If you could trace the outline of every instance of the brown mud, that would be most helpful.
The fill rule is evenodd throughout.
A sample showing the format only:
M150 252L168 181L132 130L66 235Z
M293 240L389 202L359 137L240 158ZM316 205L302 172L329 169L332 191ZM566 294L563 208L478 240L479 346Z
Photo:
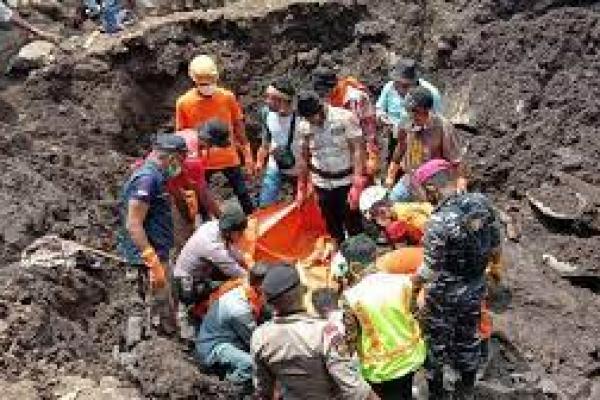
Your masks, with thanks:
M306 84L310 73L318 64L340 65L343 72L358 75L375 91L385 83L390 60L399 55L413 56L423 61L426 77L438 84L447 95L449 111L466 105L477 129L474 133L464 133L469 143L474 188L490 193L521 228L521 243L506 242L506 274L502 305L496 308L498 340L496 355L480 387L479 399L596 399L600 393L600 300L596 290L572 284L541 264L545 252L599 274L600 239L596 234L575 232L540 221L527 202L524 192L554 181L553 172L567 172L593 185L600 185L600 150L598 121L600 116L600 8L596 1L526 0L307 1L246 1L208 12L181 13L148 19L116 38L99 37L86 51L80 47L87 37L69 39L75 53L58 55L55 64L5 79L0 92L0 255L3 265L0 269L0 383L18 399L53 399L62 397L61 387L86 387L80 393L101 391L103 378L109 377L116 398L239 398L232 389L198 370L191 355L180 344L154 337L136 347L125 365L113 351L119 346L129 290L116 266L98 272L79 268L22 268L15 263L21 250L35 238L50 233L113 252L114 233L118 225L117 206L119 188L131 158L142 154L152 132L172 129L175 97L189 87L186 62L195 54L206 52L218 55L223 82L239 95L247 114L250 135L256 140L256 111L262 91L271 78L287 73L300 85ZM76 385L65 377L80 379Z

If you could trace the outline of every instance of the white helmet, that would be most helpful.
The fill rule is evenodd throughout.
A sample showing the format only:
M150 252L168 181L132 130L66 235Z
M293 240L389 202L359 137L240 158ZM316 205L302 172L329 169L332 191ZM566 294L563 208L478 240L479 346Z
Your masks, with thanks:
M363 214L367 212L372 208L374 204L386 198L388 191L382 186L377 185L366 188L363 192L360 197L359 202L359 209Z

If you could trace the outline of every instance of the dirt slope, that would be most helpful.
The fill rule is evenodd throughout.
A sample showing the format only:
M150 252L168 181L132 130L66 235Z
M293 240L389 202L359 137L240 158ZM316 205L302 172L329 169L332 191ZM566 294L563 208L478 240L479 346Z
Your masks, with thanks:
M0 182L0 256L6 265L17 258L19 251L35 237L52 232L112 251L117 218L117 193L131 156L141 154L151 132L171 129L175 97L189 86L185 64L195 53L208 52L216 54L223 69L222 80L238 93L247 111L250 133L256 132L255 113L262 90L270 78L287 73L301 85L307 82L310 71L320 64L339 64L344 72L357 74L376 91L385 83L389 61L397 55L410 55L423 60L426 76L444 88L451 111L457 99L466 100L477 124L478 134L464 134L470 141L475 186L494 195L500 206L516 218L522 229L521 245L508 247L510 303L502 309L499 327L517 347L530 375L517 368L513 375L504 366L500 374L555 392L550 382L556 382L563 398L592 399L600 388L600 303L597 288L582 288L559 278L540 263L543 252L581 265L598 275L598 235L574 232L539 222L524 198L525 190L553 180L552 171L565 171L593 184L600 185L598 126L600 83L598 5L593 1L442 0L388 1L370 2L244 2L222 10L178 14L151 20L117 38L99 38L87 52L80 50L52 65L6 82L0 94L0 162L4 170ZM56 376L86 372L97 381L108 372L123 306L117 299L128 289L113 285L116 276L95 277L76 271L64 290L60 272L20 271L15 267L3 269L2 279L11 289L2 290L0 323L11 327L2 331L1 379L39 382L33 391L52 399ZM122 370L115 374L125 382L133 381L144 397L179 398L201 391L216 397L218 383L186 369L192 366L178 349L175 361L194 383L179 393L165 386L142 383L156 381L148 367L136 375ZM84 298L90 321L67 311ZM140 354L158 362L151 343ZM532 394L509 394L502 398L537 398L539 391ZM74 38L74 47L86 40Z

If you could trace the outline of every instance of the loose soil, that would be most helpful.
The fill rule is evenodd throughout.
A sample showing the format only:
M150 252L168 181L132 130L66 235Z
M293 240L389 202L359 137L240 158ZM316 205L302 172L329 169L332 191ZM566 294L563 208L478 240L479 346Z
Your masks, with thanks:
M480 398L547 398L594 399L600 392L600 297L593 290L573 285L542 265L541 254L548 253L598 274L600 238L592 233L583 234L543 224L529 207L524 193L553 181L553 172L565 171L593 185L600 185L598 122L600 114L600 6L594 1L535 0L419 1L245 1L208 12L181 13L147 19L118 37L100 37L85 51L81 47L87 36L72 38L64 45L76 49L71 55L59 54L54 64L3 80L0 95L0 221L0 284L0 380L15 393L29 393L16 398L56 398L65 376L76 376L98 382L108 375L143 398L238 398L234 391L216 378L201 373L185 348L172 341L154 337L135 348L133 368L115 362L114 347L119 345L129 288L116 266L95 272L79 268L25 269L16 264L21 250L35 238L50 232L113 252L119 190L131 159L145 152L152 132L172 130L174 99L189 87L186 63L193 55L206 52L218 56L223 82L239 95L247 114L249 134L255 143L258 130L256 112L264 87L276 76L288 74L299 86L306 85L311 71L319 65L339 65L342 72L359 76L376 92L385 83L390 61L397 56L412 56L422 60L425 77L437 83L446 95L448 114L466 105L477 129L474 133L461 132L470 147L469 159L474 187L491 195L522 229L521 243L506 242L505 304L497 310L496 329L504 338L480 390ZM72 33L65 23L53 21L51 25Z

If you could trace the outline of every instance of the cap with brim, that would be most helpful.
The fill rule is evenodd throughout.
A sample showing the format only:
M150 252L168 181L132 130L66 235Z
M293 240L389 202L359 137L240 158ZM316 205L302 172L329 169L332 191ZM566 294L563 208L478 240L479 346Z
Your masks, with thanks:
M229 126L217 119L212 119L204 124L198 128L198 139L207 142L210 146L221 147L227 147L230 145L229 134Z
M154 141L153 146L154 149L169 152L182 152L187 151L187 146L184 138L173 134L157 134Z
M223 208L222 212L218 225L221 232L229 232L242 231L246 229L247 225L247 217L241 207L236 203L226 203Z
M374 262L376 257L377 247L376 242L368 236L363 234L362 234L349 238L342 243L340 251L349 264L355 262L365 265L367 265Z
M331 89L336 86L337 82L337 75L334 71L327 69L317 69L312 75L312 81L314 90L319 91L327 91Z
M406 80L414 82L418 81L416 61L408 59L399 61L390 71L390 78L393 80Z
M262 289L267 301L271 302L293 289L299 286L301 282L299 274L294 267L288 264L282 263L270 267L262 283Z

